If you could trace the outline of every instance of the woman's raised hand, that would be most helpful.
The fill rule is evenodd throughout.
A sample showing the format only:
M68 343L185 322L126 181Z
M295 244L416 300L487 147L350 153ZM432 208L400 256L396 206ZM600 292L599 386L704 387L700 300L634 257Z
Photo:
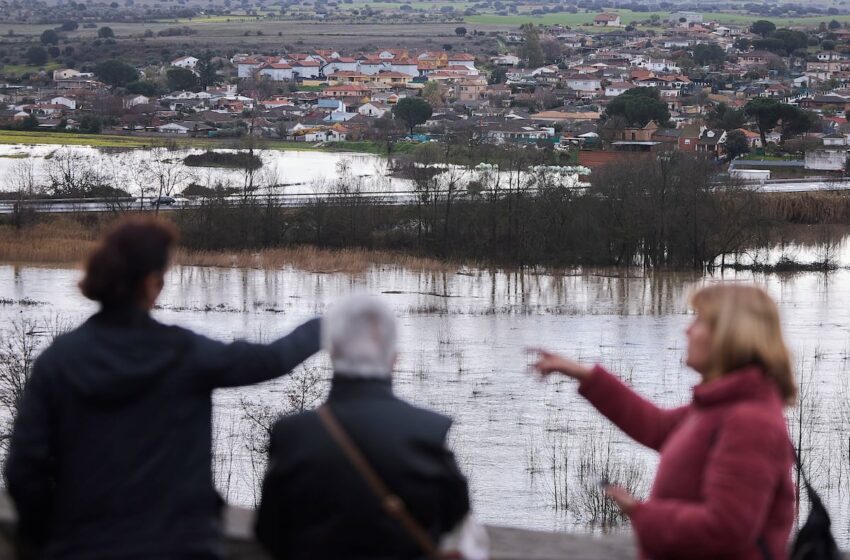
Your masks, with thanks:
M533 370L542 376L547 377L555 372L572 378L581 381L590 375L592 370L581 365L577 362L568 359L540 348L529 348L528 352L536 356L536 362L531 366Z

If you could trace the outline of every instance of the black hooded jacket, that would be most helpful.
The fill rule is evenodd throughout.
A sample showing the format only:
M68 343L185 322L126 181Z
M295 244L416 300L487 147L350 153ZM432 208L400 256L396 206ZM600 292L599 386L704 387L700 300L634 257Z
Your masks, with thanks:
M221 501L214 488L211 471L212 443L212 392L215 388L245 385L264 381L286 373L319 350L319 320L309 321L285 337L267 345L238 342L223 344L175 326L162 325L140 309L130 307L101 311L73 331L58 338L36 361L23 397L13 431L5 475L19 514L18 535L23 542L42 549L44 558L85 558L90 560L128 558L219 558L222 544L219 517Z

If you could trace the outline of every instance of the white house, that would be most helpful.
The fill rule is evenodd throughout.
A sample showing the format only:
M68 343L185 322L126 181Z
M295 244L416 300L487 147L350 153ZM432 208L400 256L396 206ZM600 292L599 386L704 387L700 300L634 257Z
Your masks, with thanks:
M186 134L193 129L184 124L178 123L166 123L168 124L161 125L157 127L157 132L163 133L180 134Z
M345 122L353 118L359 114L357 113L352 113L348 112L344 109L340 110L329 113L326 117L322 118L324 122L336 123L340 123Z
M846 147L840 147L836 149L807 150L805 156L805 169L809 170L828 171L844 171L847 158Z
M389 105L382 103L374 102L370 102L362 105L358 108L357 112L362 115L370 117L375 117L379 118L385 116L383 115L392 110Z
M513 67L517 66L520 62L520 58L514 55L508 54L509 55L495 56L490 59L491 63L498 66L509 66Z
M823 146L847 146L847 138L844 134L834 133L823 137Z
M184 56L176 59L171 62L171 66L179 67L194 70L199 60L198 58L191 56Z
M251 78L259 68L264 65L266 61L252 58L246 58L236 63L237 71L237 77L242 78Z
M600 26L611 27L621 27L621 20L619 14L606 12L597 15L594 19L594 25Z
M809 86L814 79L806 75L795 78L792 79L793 86L796 88L805 88Z
M322 64L320 62L313 60L303 60L292 64L292 75L302 78L315 78L319 76Z
M642 68L655 73L677 73L681 71L680 67L673 62L665 59L658 59L646 58L642 56L635 56L630 61L630 66Z
M164 124L157 127L157 132L164 133L176 134L201 133L205 134L207 131L214 130L214 128L200 122L185 121L183 122L176 122Z
M448 66L465 66L471 70L475 70L475 58L473 55L465 53L461 53L457 54L450 54L448 57Z
M407 60L400 61L393 61L389 67L390 71L402 73L410 76L415 77L419 75L418 64Z
M322 69L322 73L326 76L339 72L357 72L359 67L357 60L353 58L347 58L339 57L337 58L332 58Z
M63 105L67 107L72 110L76 110L76 99L64 96L58 96L50 98L49 103Z
M384 63L380 61L367 59L359 59L359 64L358 71L364 74L369 75L374 75L381 71L385 69Z
M290 133L295 137L296 141L313 142L337 142L346 140L347 134L343 129L327 127L306 126L299 123L290 129Z
M564 84L572 90L589 93L594 93L601 89L601 79L590 75L574 75L572 76L568 76L563 79Z
M605 87L605 91L604 93L606 97L616 97L637 86L630 82L614 82Z
M151 98L140 94L135 95L129 95L124 97L123 102L123 106L126 108L130 108L139 105L144 104L148 104L151 102Z
M262 66L258 72L259 75L264 76L273 81L290 81L293 77L293 69L289 64L283 63L267 63Z
M89 72L87 73L80 72L74 69L70 69L66 68L66 69L55 70L53 73L53 80L65 80L77 78L91 78L95 75Z
M531 71L530 75L533 77L537 77L552 76L558 73L559 68L555 65L550 65L548 66L543 66L535 69Z

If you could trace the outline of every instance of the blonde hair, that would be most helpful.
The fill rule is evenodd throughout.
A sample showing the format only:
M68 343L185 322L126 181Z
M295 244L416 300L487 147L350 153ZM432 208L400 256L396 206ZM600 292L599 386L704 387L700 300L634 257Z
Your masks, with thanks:
M705 320L713 333L710 368L706 373L706 379L713 379L749 365L759 365L763 370L765 375L775 383L787 405L794 404L797 394L797 389L792 368L790 354L783 337L777 305L765 291L755 286L721 283L700 289L691 296L690 303L701 319Z

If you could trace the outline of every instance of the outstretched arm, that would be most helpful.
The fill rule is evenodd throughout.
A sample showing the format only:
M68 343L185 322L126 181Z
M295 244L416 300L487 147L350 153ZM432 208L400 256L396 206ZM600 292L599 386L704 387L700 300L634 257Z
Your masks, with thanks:
M556 373L570 377L580 382L579 393L587 399L592 405L628 435L640 443L656 450L660 449L667 437L684 417L689 408L685 407L667 410L659 408L639 395L601 367L587 368L576 362L541 349L536 349L537 359L532 368L544 377Z
M579 391L595 408L636 441L655 450L659 450L669 435L686 415L688 407L681 407L673 409L661 409L638 394L600 366L595 366L591 372L580 384Z
M301 325L289 334L269 344L261 344L239 341L227 344L200 336L197 337L194 350L201 374L201 382L209 388L242 386L262 382L284 375L317 352L320 348L321 319L313 319Z

